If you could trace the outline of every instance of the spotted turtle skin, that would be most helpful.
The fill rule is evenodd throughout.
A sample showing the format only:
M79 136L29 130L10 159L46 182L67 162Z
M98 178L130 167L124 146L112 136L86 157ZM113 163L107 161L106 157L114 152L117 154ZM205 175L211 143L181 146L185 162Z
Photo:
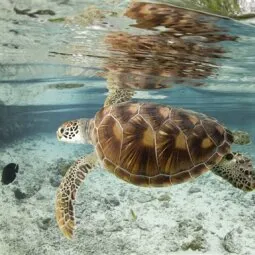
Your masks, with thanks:
M118 177L130 183L141 186L154 186L158 187L181 183L197 177L211 169L215 165L220 162L223 156L230 152L230 147L233 142L233 137L232 133L216 120L205 115L188 110L149 103L126 102L102 108L96 115L93 122L91 137L92 142L95 146L97 154L106 169L113 173Z

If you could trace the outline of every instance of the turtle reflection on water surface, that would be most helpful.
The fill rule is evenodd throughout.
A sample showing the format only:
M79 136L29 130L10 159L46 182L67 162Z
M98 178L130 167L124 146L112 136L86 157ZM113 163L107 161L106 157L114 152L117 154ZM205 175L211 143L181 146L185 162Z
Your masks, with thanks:
M165 4L138 2L134 2L128 7L124 15L136 22L130 26L139 28L141 33L132 33L132 31L116 31L108 33L104 40L107 48L109 52L109 56L104 65L104 71L99 74L107 79L109 89L113 85L122 89L158 89L171 87L174 83L192 86L199 86L204 85L204 79L215 73L219 65L219 59L224 58L225 49L221 45L216 43L227 41L236 41L237 37L228 33L226 28L219 26L221 18L198 12Z

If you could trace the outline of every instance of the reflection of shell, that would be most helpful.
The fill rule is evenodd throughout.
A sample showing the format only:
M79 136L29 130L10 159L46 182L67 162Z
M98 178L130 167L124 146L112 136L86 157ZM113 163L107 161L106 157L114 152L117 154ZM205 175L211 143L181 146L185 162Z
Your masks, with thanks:
M117 105L115 105L104 108L96 114L95 121L96 149L99 157L107 169L123 179L134 184L148 186L163 186L183 182L191 178L196 177L205 172L220 161L224 155L230 151L230 145L233 141L233 137L215 120L201 114L181 109L177 109L148 103L144 104L127 102Z
M111 53L110 57L105 67L111 77L115 77L115 80L119 87L150 89L164 88L170 86L172 82L183 82L187 79L200 79L205 78L212 74L218 66L214 59L223 57L224 50L218 46L206 44L226 40L234 40L237 38L227 34L213 22L217 19L211 17L205 20L205 15L191 11L163 4L145 3L133 3L126 12L125 15L136 20L135 26L144 29L151 30L155 30L155 34L145 35L134 35L122 32L115 32L111 33L106 37L105 41ZM164 27L164 31L158 31L156 27ZM197 82L190 85L201 85L201 82Z

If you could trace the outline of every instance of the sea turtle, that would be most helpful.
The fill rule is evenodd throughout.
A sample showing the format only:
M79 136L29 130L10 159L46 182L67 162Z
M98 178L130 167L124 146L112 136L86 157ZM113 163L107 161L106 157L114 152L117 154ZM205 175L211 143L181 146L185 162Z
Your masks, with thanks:
M72 238L75 225L74 202L78 188L89 172L91 172L97 161L101 162L104 168L125 181L139 186L160 187L181 183L199 176L209 170L222 177L236 187L245 191L255 190L255 174L252 166L251 159L239 153L231 152L230 147L232 143L244 144L250 142L248 134L241 132L231 132L216 120L205 115L188 110L149 103L138 103L129 101L104 107L98 111L93 119L80 119L66 122L57 129L58 140L73 143L92 143L95 147L95 152L81 158L72 165L63 179L57 192L56 209L56 219L61 230L67 238Z

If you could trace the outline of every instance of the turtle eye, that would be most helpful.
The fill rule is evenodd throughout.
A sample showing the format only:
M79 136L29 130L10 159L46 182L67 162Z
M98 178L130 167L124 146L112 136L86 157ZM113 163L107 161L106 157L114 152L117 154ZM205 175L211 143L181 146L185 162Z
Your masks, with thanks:
M232 153L227 154L225 157L227 160L232 160L234 156Z
M64 128L60 128L60 133L63 134L64 132Z

